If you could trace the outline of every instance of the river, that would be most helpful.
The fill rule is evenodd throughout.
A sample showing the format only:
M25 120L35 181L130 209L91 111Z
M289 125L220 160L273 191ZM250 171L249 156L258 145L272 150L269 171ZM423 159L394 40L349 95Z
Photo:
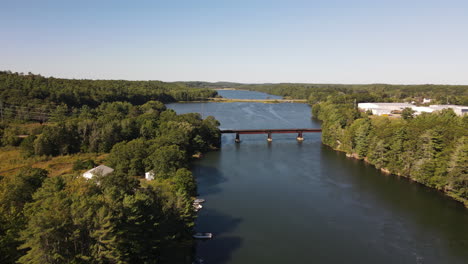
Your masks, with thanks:
M304 134L305 142L297 143L294 134L273 134L273 143L267 143L265 135L241 135L241 144L234 143L234 135L228 134L222 136L222 147L220 151L211 152L193 164L193 171L198 183L198 193L207 200L199 212L196 224L197 231L214 233L213 240L197 242L197 255L208 264L282 263L468 263L468 211L460 204L436 191L396 176L383 174L371 166L360 161L354 160L321 144L320 133ZM220 121L222 129L296 128L319 128L320 124L312 119L310 108L307 104L284 103L280 104L245 103L184 103L167 105L178 113L199 112L204 116L213 115ZM222 96L228 98L280 98L256 92L238 91L218 91Z

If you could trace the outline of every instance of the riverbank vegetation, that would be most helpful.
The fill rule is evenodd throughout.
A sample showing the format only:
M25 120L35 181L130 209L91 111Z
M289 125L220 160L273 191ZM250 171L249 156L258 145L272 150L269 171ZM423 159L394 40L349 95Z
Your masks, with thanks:
M307 98L313 109L313 116L322 121L322 142L327 145L337 150L346 152L348 156L364 160L384 172L403 176L432 188L437 189L462 202L468 207L468 115L458 116L450 109L415 116L409 111L403 113L402 118L383 117L361 112L356 108L358 102L385 102L420 101L424 98L431 98L433 104L442 103L460 104L468 105L468 86L430 85L385 85L381 84L369 85L296 85L280 84L278 85L253 85L251 89L268 93L295 98Z
M323 143L337 150L346 152L348 156L364 160L385 172L407 177L412 180L442 191L462 202L468 207L468 116L456 116L452 110L445 110L431 114L425 113L415 117L396 119L392 119L387 117L371 116L365 113L361 113L350 104L336 104L328 102L323 102L313 105L313 114L322 121L322 139Z
M0 99L10 106L14 104L19 107L7 114L4 110L0 127L0 158L3 156L0 181L0 263L190 263L192 241L191 234L194 223L193 197L196 193L196 185L189 167L192 156L219 147L220 141L219 124L212 116L203 120L199 114L177 115L174 111L166 109L164 102L188 98L178 97L187 92L195 96L211 97L211 91L158 82L95 81L46 78L40 76L15 74L2 72L0 76ZM83 172L102 163L114 168L114 172L104 176L98 175L89 181L81 176ZM42 103L50 110L41 122L32 122L30 118ZM155 181L144 181L144 172L154 171ZM27 109L23 115L19 109Z

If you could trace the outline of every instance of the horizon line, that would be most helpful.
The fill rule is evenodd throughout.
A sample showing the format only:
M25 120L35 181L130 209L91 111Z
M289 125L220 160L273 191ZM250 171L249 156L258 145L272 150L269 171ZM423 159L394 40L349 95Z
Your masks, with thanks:
M122 79L90 78L64 77L49 75L49 76L38 73L34 73L30 71L26 72L16 72L9 70L0 70L0 72L10 72L11 74L26 75L36 75L41 76L47 78L64 79L73 80L80 80L103 81L158 81L168 83L180 83L201 82L214 84L219 83L229 83L245 85L266 85L291 84L314 85L394 85L417 86L425 85L444 86L468 86L468 84L462 84L444 83L398 83L374 82L364 83L345 83L323 82L262 82L249 82L227 81L214 81L194 80L184 81L186 80L169 81L165 81L161 79Z

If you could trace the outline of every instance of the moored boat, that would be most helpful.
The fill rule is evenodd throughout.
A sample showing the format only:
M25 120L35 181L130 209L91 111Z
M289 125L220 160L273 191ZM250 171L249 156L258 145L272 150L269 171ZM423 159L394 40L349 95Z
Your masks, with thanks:
M201 203L205 202L205 199L199 198L198 198L194 200L194 203Z
M200 239L210 239L214 236L213 235L212 233L202 233L198 232L200 233L195 233L193 236L193 238Z

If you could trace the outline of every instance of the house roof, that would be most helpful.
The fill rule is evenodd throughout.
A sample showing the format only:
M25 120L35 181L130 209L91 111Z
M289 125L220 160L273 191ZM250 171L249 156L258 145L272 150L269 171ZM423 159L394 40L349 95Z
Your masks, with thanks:
M100 175L104 176L108 174L113 172L115 170L107 166L103 165L100 165L84 173L87 174L87 173L94 174L102 174Z

